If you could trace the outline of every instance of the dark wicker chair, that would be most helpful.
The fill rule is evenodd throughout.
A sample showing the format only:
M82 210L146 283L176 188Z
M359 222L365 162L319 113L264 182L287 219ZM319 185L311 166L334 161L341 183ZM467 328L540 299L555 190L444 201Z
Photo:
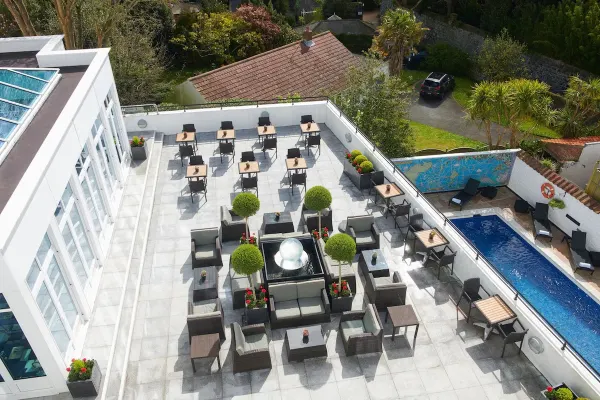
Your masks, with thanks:
M272 368L272 365L269 350L269 343L267 333L264 324L249 325L242 327L236 322L231 324L231 333L232 343L231 350L233 354L233 372L236 373L255 370Z
M285 157L289 159L292 158L302 158L301 153L299 148L289 148L287 152L287 157Z
M241 162L245 162L256 161L255 155L254 152L250 151L244 151L246 152L242 152L241 158Z
M312 115L302 115L301 118L301 124L312 123L314 122Z
M275 158L277 158L277 138L265 138L263 142L263 147L262 149L264 157L266 158L266 150L275 150Z
M217 297L216 299L205 300L197 302L188 302L188 310L187 323L189 339L190 344L192 336L214 333L218 333L222 341L225 339L224 322L224 313L221 302Z
M408 257L411 261L420 261L424 260L426 254L426 250L419 240L417 240L415 233L416 232L409 227L404 238L404 250L402 260L406 260Z
M195 151L193 146L192 145L184 144L179 144L179 155L181 160L182 168L184 165L184 159L185 157L189 157L195 154Z
M190 230L191 242L191 246L192 268L200 268L206 266L222 266L221 245L218 228L207 228L203 229Z
M529 329L524 329L524 327L517 318L510 323L498 325L498 330L500 334L504 339L503 344L503 348L501 356L503 358L505 351L506 345L509 344L520 342L518 354L521 354L523 342L526 335ZM515 326L517 323L521 329L518 332Z
M298 185L299 186L304 186L304 190L306 191L306 172L298 172L291 174L291 180L290 184L292 191L292 195L294 192L294 186Z
M235 152L234 143L232 142L222 142L222 140L219 144L219 149L221 164L222 162L223 155L231 155L235 156Z
M380 233L374 222L374 217L371 215L364 215L362 216L351 216L347 218L346 231L356 242L357 252L358 253L363 250L374 249L380 249Z
M268 126L272 125L269 117L268 116L266 117L259 117L258 122L258 126Z
M410 224L409 219L410 212L411 208L411 204L404 199L401 204L392 204L389 209L390 213L394 219L394 223L396 228L401 229L406 228Z
M480 278L471 278L463 281L463 289L456 305L457 309L457 319L458 317L458 311L460 310L459 306L463 298L467 301L468 305L467 320L465 321L469 322L470 317L472 308L474 307L473 303L478 300L483 299L479 293L481 288L488 296L490 296L489 292L482 287L480 283Z
M196 165L204 165L204 163L202 155L193 155L189 157L189 165L193 166Z
M233 210L229 210L226 206L221 206L220 209L221 231L221 239L223 242L230 241L239 241L243 233L245 233L246 226L244 218L237 215Z
M370 303L374 304L376 308L385 310L387 307L392 306L405 305L407 289L406 284L402 282L399 274L396 270L392 276L375 278L370 272L365 274L363 269L363 274L365 277L365 291L369 299Z
M189 179L188 182L192 203L194 202L193 195L199 193L203 193L206 202L207 200L207 187L206 182L204 178L192 178L194 179Z
M241 185L242 191L244 191L253 189L257 192L256 193L257 198L259 194L258 191L258 177L256 176L252 176L250 177L242 177L241 180Z
M365 310L349 311L342 314L339 326L340 335L341 334L346 356L350 356L376 352L382 352L383 332L383 326L377 311L372 304L368 304Z
M222 121L221 124L221 130L233 130L234 128L232 121Z

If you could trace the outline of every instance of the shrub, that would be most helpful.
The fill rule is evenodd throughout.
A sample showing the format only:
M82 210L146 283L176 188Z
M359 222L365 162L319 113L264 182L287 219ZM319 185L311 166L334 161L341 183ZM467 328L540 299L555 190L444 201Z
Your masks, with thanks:
M329 255L333 259L339 262L352 262L356 253L356 244L353 238L346 234L340 233L330 236L330 238L325 245L325 253Z
M552 399L555 400L573 400L573 394L570 389L566 388L562 387L564 388L560 388L555 391L551 392L552 394L553 392Z
M471 62L468 54L455 47L445 43L439 43L427 46L428 55L422 64L422 68L429 71L438 71L461 76L468 76L471 68Z
M353 161L358 165L361 165L364 161L368 161L367 157L363 155L358 155L360 156L355 157Z
M233 211L238 215L245 218L252 216L256 214L260 207L260 201L256 195L252 193L240 193L234 198L232 205Z
M519 147L526 152L536 158L538 158L543 154L544 148L544 143L539 140L531 140L523 139L520 144Z
M314 186L306 192L304 201L307 208L312 209L310 210L320 211L330 206L332 201L332 196L328 189L322 186Z
M143 136L137 137L139 136L134 136L130 142L130 146L133 147L143 147L145 142L145 140Z
M562 209L564 209L566 206L563 200L555 198L554 198L549 201L549 206L553 208Z
M354 150L350 152L352 159L357 158L355 157L359 156L363 154L358 150Z
M372 162L368 161L364 161L360 166L361 173L369 173L373 171L374 169Z
M243 275L247 275L250 281L250 286L254 287L252 275L253 274L263 268L264 264L264 260L261 252L256 245L249 244L242 244L237 248L235 249L231 255L231 264L235 272ZM257 299L255 293L249 292L245 294L251 296L251 303L246 304L256 303Z
M545 158L547 159L543 159L540 161L543 166L548 168L555 172L557 171L557 164L553 161L551 159Z
M94 360L88 360L85 358L81 359L72 359L70 367L65 370L69 372L67 380L71 382L87 380L91 378L92 370L95 364Z

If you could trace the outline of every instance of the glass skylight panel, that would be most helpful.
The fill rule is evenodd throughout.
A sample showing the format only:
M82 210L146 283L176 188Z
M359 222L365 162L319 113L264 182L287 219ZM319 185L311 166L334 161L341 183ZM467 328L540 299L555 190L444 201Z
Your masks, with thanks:
M28 108L24 107L1 100L0 101L0 117L8 119L14 121L19 122L24 114L28 111Z
M30 70L24 69L14 69L14 72L15 71L35 77L46 80L48 81L52 79L56 72L55 70L40 70L28 69Z
M6 140L10 135L17 125L8 121L0 120L0 143L2 140L6 141Z
M26 89L37 92L41 92L47 84L47 81L36 78L6 69L0 69L0 81L21 88Z
M0 99L4 99L21 104L29 106L36 100L39 95L38 93L23 90L10 86L0 83Z

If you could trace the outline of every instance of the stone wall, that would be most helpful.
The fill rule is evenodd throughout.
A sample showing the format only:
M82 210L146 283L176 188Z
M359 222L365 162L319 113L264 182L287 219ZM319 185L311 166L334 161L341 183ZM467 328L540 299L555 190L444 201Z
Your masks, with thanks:
M423 44L428 44L444 42L458 48L472 56L476 54L484 42L485 33L479 29L466 25L459 27L450 25L443 20L443 17L429 14L423 14L415 13L418 20L423 22L423 25L429 29ZM569 76L578 75L585 79L593 75L588 72L556 60L540 55L531 53L526 55L526 65L532 79L536 79L547 83L553 92L562 92L567 88ZM473 77L477 79L481 78L477 76Z

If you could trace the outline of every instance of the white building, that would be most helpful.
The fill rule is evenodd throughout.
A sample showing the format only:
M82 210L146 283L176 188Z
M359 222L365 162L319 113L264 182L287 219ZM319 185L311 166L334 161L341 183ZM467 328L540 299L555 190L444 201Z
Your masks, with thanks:
M65 51L61 36L0 39L0 399L28 398L66 392L65 371L71 358L79 356L96 295L103 262L105 258L129 163L129 148L107 49Z

